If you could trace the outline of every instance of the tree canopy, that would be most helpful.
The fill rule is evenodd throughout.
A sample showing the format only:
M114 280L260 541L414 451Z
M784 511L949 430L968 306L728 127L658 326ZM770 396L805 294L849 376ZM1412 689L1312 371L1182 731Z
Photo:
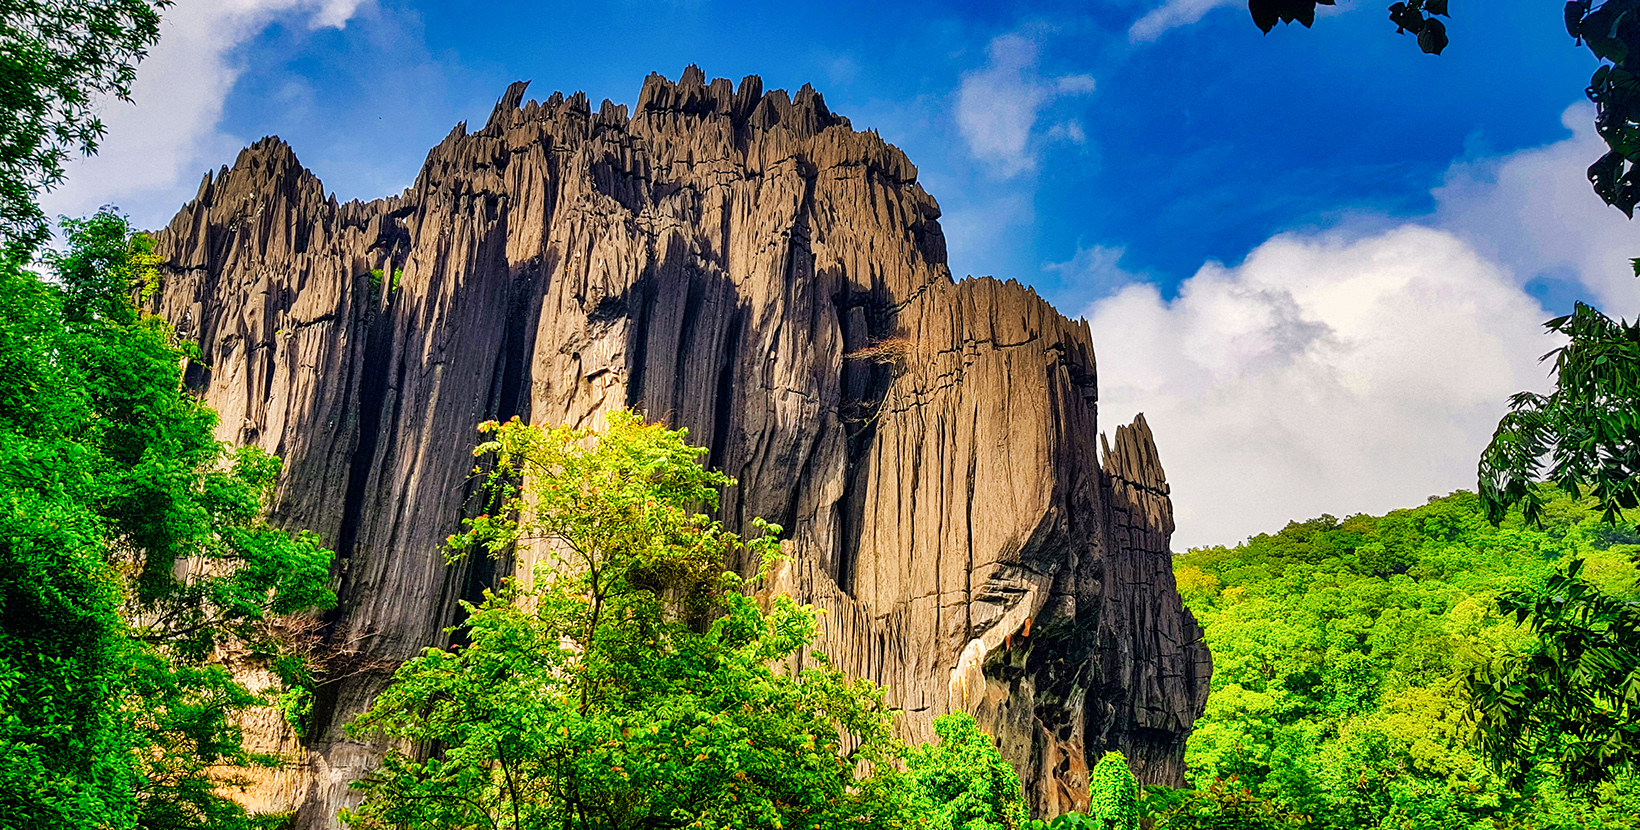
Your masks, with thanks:
M1202 624L1215 661L1211 696L1185 751L1192 792L1151 794L1143 801L1159 828L1257 827L1574 828L1632 828L1640 811L1640 778L1616 766L1606 782L1583 791L1561 765L1560 735L1539 731L1522 744L1523 776L1495 767L1475 738L1470 678L1491 671L1514 677L1507 667L1536 653L1540 639L1498 601L1510 597L1554 597L1566 562L1582 558L1579 580L1611 596L1634 597L1631 555L1640 549L1640 536L1631 525L1606 523L1597 505L1563 496L1543 500L1538 527L1513 512L1495 527L1477 495L1461 491L1415 508L1375 516L1319 517L1236 545L1197 548L1175 558L1179 592ZM1573 689L1589 690L1595 676Z
M1548 321L1546 328L1567 338L1565 344L1544 356L1552 364L1556 388L1548 395L1526 392L1516 394L1479 462L1480 494L1492 521L1501 521L1509 509L1519 505L1528 521L1537 521L1542 515L1544 496L1538 484L1546 480L1574 498L1587 495L1595 499L1606 521L1618 521L1624 511L1640 507L1640 325L1612 319L1580 302L1571 314Z
M1581 792L1640 770L1640 603L1631 597L1618 597L1581 578L1587 562L1577 558L1563 572L1552 575L1541 592L1519 592L1503 597L1499 606L1538 636L1533 648L1503 662L1501 670L1478 669L1470 679L1482 748L1520 785L1532 771L1533 763L1550 754L1564 783Z
M31 251L49 235L49 226L37 202L38 194L62 182L65 163L76 154L94 154L105 129L95 110L104 99L129 101L137 65L158 40L160 14L173 0L0 0L0 109L0 243L23 252Z
M1573 788L1586 789L1633 770L1640 755L1640 604L1633 598L1581 578L1585 561L1575 557L1540 590L1500 596L1500 608L1538 636L1533 648L1496 666L1478 668L1469 682L1476 704L1481 745L1494 764L1520 782L1544 746L1554 746L1562 778ZM1640 325L1610 318L1579 302L1572 314L1549 321L1547 327L1568 339L1544 358L1553 360L1555 389L1547 395L1525 392L1515 395L1480 461L1480 494L1490 520L1499 523L1516 504L1527 522L1542 523L1545 509L1545 480L1569 498L1591 498L1605 522L1619 522L1640 504Z
M906 758L907 771L921 803L919 813L926 818L928 830L1018 830L1026 824L1027 816L1019 779L1012 767L998 753L991 739L966 712L953 712L934 719L937 742L912 748Z
M399 745L439 746L429 758L391 749L381 768L357 784L366 800L345 818L356 826L434 826L454 828L749 828L897 827L911 824L914 799L894 765L900 752L880 687L847 678L816 653L797 671L792 660L813 636L816 611L778 596L766 614L723 563L732 555L748 555L768 568L779 558L778 526L757 523L761 535L748 541L726 531L706 514L731 478L701 468L684 432L646 423L634 412L615 412L606 431L490 422L480 428L493 437L475 452L494 461L488 487L498 509L467 521L467 531L451 538L452 550L507 550L522 544L544 555L529 587L517 579L469 608L464 647L428 650L399 669L393 684L350 729L357 735L383 734Z
M218 655L227 644L275 657L281 648L270 627L277 617L332 602L327 583L331 556L311 533L290 534L269 527L262 517L280 462L254 448L229 449L214 439L215 414L181 387L181 351L164 321L140 312L134 300L152 285L154 263L147 238L131 234L122 216L108 212L64 225L68 248L46 259L54 280L43 280L14 255L0 258L0 826L25 828L242 827L252 820L216 789L226 781L216 767L257 761L243 749L234 715L263 699L235 680Z

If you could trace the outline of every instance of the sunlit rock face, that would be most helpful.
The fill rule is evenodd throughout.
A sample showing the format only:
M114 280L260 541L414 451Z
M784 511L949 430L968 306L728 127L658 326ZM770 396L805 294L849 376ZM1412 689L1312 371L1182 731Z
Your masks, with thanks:
M1101 454L1092 335L1017 282L950 278L937 205L902 152L829 111L814 90L764 92L756 76L734 85L689 68L678 83L654 75L645 82L634 113L607 101L594 112L582 94L524 103L524 84L510 87L480 131L459 124L430 154L414 186L391 199L339 204L279 139L263 139L213 176L157 239L165 277L156 308L202 351L187 380L221 415L219 438L265 447L287 461L273 513L280 525L316 529L339 554L333 578L342 602L318 627L337 678L321 688L309 737L299 740L273 715L250 723L257 745L289 754L291 766L258 776L246 799L260 809L297 810L299 827L335 826L334 811L352 802L346 783L371 768L382 748L349 740L341 729L383 687L397 662L445 640L459 602L525 562L447 564L439 546L471 507L474 425L515 415L540 423L596 424L612 409L635 406L711 449L705 461L740 480L721 502L726 525L747 529L756 515L783 525L790 559L770 585L823 608L818 646L842 669L885 685L907 740L930 740L932 717L960 707L974 713L1021 775L1036 815L1086 807L1088 767L1110 748L1125 751L1141 782L1181 784L1183 743L1208 694L1209 654L1175 590L1169 559L1172 504L1150 432L1142 418L1119 428Z

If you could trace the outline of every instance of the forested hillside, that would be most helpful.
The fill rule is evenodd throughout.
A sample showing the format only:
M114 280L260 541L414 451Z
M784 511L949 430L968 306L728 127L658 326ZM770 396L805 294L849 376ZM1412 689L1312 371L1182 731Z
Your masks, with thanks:
M1634 555L1640 548L1633 526L1604 523L1592 508L1564 498L1547 503L1542 529L1526 526L1517 516L1493 527L1475 494L1461 491L1419 507L1375 516L1319 517L1236 545L1192 549L1174 560L1179 589L1201 622L1214 658L1212 694L1186 751L1191 779L1200 794L1174 810L1168 826L1195 826L1186 814L1241 817L1239 826L1450 828L1640 827L1640 783L1632 776L1599 788L1589 800L1568 797L1548 762L1534 767L1520 791L1506 784L1468 745L1466 681L1471 672L1533 645L1531 633L1498 612L1496 599L1512 591L1536 591L1574 556L1585 557L1584 579L1621 597L1635 595ZM1153 812L1183 794L1154 793Z

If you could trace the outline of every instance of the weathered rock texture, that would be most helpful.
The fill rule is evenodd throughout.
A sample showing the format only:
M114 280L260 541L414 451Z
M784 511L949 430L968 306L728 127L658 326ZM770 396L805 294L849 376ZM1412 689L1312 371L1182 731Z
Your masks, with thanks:
M740 479L721 504L730 527L761 515L786 527L792 559L776 585L826 609L819 646L850 672L886 685L909 739L929 739L934 715L965 707L996 735L1041 816L1085 806L1089 763L1111 748L1126 752L1141 782L1181 782L1183 742L1204 704L1210 664L1198 627L1177 598L1169 564L1170 498L1144 420L1120 428L1100 461L1092 335L1018 283L950 278L936 204L901 151L830 112L814 90L763 92L759 79L710 81L692 66L677 83L651 75L632 114L608 100L594 112L582 94L523 104L524 84L512 85L480 131L459 126L431 152L415 185L392 199L338 204L279 139L263 139L206 181L158 239L166 276L158 307L204 354L188 379L222 415L220 438L263 446L287 460L274 514L281 524L317 529L336 550L340 608L326 619L328 648L345 652L354 672L322 688L310 737L300 743L271 718L252 732L297 760L246 796L261 808L298 809L300 826L325 826L379 749L350 741L340 728L383 684L393 664L444 638L458 606L496 575L488 563L447 566L439 549L469 498L475 423L519 415L537 422L592 424L615 407L638 406L710 447L709 463Z

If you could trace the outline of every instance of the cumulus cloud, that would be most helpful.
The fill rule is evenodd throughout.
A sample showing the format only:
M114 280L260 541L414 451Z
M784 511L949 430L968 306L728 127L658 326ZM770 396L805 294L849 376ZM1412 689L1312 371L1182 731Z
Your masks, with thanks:
M1314 515L1380 511L1419 504L1425 496L1473 486L1476 460L1512 392L1546 385L1537 357L1548 347L1540 326L1546 314L1510 274L1451 232L1410 225L1363 237L1282 235L1262 244L1237 268L1207 264L1168 301L1149 283L1134 283L1087 308L1100 363L1101 408L1106 425L1123 422L1142 410L1156 433L1178 513L1174 548L1231 542Z
M1096 82L1091 76L1079 74L1047 78L1040 73L1037 43L1018 33L999 36L989 43L987 65L963 75L957 94L956 113L958 126L972 156L990 165L1000 177L1009 178L1036 168L1035 150L1043 139L1058 138L1079 142L1085 139L1079 124L1061 121L1044 136L1035 129L1043 110L1058 99L1092 93Z
M1585 169L1608 149L1593 128L1594 106L1582 103L1564 111L1561 122L1573 133L1570 139L1497 158L1474 160L1454 165L1435 194L1439 206L1435 218L1438 226L1452 230L1513 271L1521 281L1570 283L1551 293L1576 294L1579 285L1604 309L1631 318L1640 310L1640 287L1627 260L1640 256L1640 231L1632 221L1597 198L1586 181Z
M140 67L133 91L134 105L112 100L104 102L101 116L108 130L97 155L69 164L66 184L41 199L47 214L82 215L110 202L129 212L139 227L158 227L195 192L198 175L209 163L232 155L246 140L220 131L224 102L245 67L234 59L234 51L275 21L295 19L314 29L343 27L368 0L182 0L165 13L159 42Z
M1171 29L1196 23L1210 11L1217 8L1241 5L1240 0L1169 0L1162 5L1146 14L1133 24L1129 32L1130 42L1147 42L1156 40L1163 33Z
M1086 307L1100 357L1101 409L1107 428L1143 411L1154 428L1174 492L1178 521L1175 548L1238 541L1250 534L1277 530L1289 520L1413 506L1428 496L1474 486L1476 461L1514 391L1549 388L1548 369L1536 359L1554 346L1541 321L1569 310L1572 298L1589 298L1609 314L1633 318L1640 309L1640 287L1627 260L1640 255L1636 225L1593 195L1583 170L1607 149L1592 129L1593 107L1578 104L1561 118L1572 135L1547 146L1453 164L1435 192L1436 210L1420 220L1386 223L1381 216L1341 224L1378 230L1288 233L1260 245L1240 266L1205 265L1170 299L1119 269L1120 249L1094 248L1053 267L1091 282L1090 295L1108 294Z

